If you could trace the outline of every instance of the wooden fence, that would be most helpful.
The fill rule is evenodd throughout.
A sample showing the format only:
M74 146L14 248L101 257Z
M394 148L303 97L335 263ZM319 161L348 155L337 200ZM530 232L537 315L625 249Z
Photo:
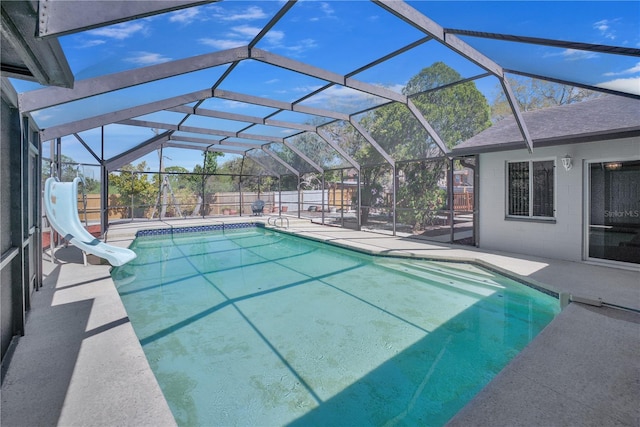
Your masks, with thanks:
M454 211L473 211L474 203L474 193L466 191L462 193L454 193Z

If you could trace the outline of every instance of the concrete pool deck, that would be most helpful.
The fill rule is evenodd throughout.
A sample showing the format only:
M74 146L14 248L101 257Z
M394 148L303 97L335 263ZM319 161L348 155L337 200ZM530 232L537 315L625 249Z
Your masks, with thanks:
M640 426L640 361L640 272L587 264L484 251L463 247L322 226L291 218L290 233L367 251L479 262L560 292L574 295L577 300L604 302L602 307L573 302L480 393L450 421L449 425L480 425L505 426L528 425L569 425L584 426L621 425ZM83 266L80 251L71 247L57 249L57 263L50 262L46 251L44 265L45 275L44 286L33 295L31 309L27 315L26 335L16 340L11 349L9 363L4 365L0 424L4 426L90 425L155 426L176 425L147 362L111 279L108 265ZM220 223L220 219L141 222L112 225L107 237L108 243L128 247L137 229L160 228ZM224 222L262 220L267 218L246 217L233 219L226 217ZM621 306L631 310L610 307Z

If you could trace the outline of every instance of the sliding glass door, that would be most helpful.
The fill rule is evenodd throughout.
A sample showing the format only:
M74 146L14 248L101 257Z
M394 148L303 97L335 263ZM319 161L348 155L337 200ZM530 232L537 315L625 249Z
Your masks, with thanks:
M640 160L620 160L622 161L593 162L588 164L588 196L589 208L588 212L587 253L588 258L640 264Z

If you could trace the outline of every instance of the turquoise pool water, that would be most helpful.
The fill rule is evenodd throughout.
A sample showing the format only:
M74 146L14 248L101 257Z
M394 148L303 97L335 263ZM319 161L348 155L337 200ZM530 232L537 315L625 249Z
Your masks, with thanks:
M131 244L138 258L111 273L150 364L179 425L300 426L345 426L444 425L553 319L559 310L558 299L474 265L371 256L255 227L242 229L138 238Z

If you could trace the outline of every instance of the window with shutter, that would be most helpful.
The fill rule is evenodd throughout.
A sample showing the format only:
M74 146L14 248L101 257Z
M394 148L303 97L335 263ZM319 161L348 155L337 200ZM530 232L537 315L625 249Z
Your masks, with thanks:
M507 162L507 216L512 217L540 218L545 219L553 218L555 214L554 203L554 187L555 165L553 160L539 161Z

